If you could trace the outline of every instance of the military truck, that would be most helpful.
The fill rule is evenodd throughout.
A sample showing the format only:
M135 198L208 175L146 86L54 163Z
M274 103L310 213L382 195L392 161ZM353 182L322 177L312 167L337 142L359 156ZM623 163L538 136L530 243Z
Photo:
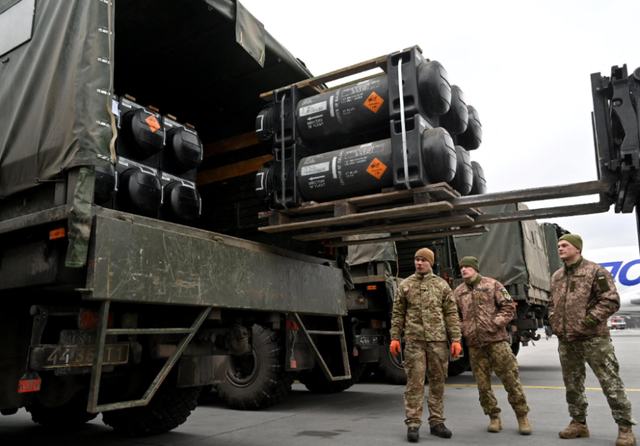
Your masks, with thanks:
M260 371L261 405L279 401L292 383L284 368L286 327L305 324L312 330L317 319L339 326L346 311L342 274L334 258L318 257L314 246L267 245L211 231L217 212L214 199L223 192L208 185L223 164L210 163L211 143L250 131L261 106L260 93L310 76L304 65L274 40L240 3L221 1L90 1L44 2L0 1L0 327L0 414L11 415L24 406L41 425L68 428L102 415L104 422L123 435L139 436L166 432L184 422L196 405L200 389L225 380L228 356L269 355L274 362ZM195 190L196 168L203 158L201 188ZM348 380L350 372L347 361L334 377ZM313 368L316 358L310 351L310 365L299 359L298 369ZM337 339L337 352L346 350L344 337Z
M601 202L546 210L547 214L566 215L607 211L613 199L628 213L635 205L633 166L637 156L628 146L620 157L619 137L629 120L613 121L614 139L599 138L597 152L602 180L564 186L472 196L452 196L447 187L428 184L421 162L423 141L449 142L441 130L424 134L429 126L411 92L403 93L403 68L424 59L416 47L359 66L392 67L399 90L392 92L394 145L408 140L412 153L401 168L402 153L382 148L396 160L394 191L381 191L391 208L379 210L381 196L353 197L335 204L333 219L323 228L287 233L300 215L326 207L300 202L296 189L289 195L292 147L277 148L275 144L296 142L286 130L267 148L256 135L256 116L264 118L262 97L282 102L278 116L292 121L290 90L306 98L323 93L330 76L313 78L303 64L282 47L240 3L226 0L144 0L41 2L30 0L5 0L0 3L0 224L0 327L5 347L0 352L0 413L9 415L26 406L35 422L52 426L81 424L102 412L104 421L121 433L134 436L161 433L179 426L194 408L200 387L234 380L232 389L218 388L235 407L264 407L280 401L289 389L293 372L312 389L335 391L349 385L382 344L383 318L367 317L368 325L347 315L347 307L366 303L356 290L343 291L344 247L360 241L342 240L341 230L351 235L378 232L374 219L410 225L401 230L396 225L382 241L483 231L483 224L539 217L540 211L480 215L476 206L601 193ZM283 190L276 214L260 215L265 208L255 189L265 162L272 161L284 170L266 169ZM600 78L598 117L611 105L605 78ZM373 114L381 104L379 96L366 103ZM382 178L384 169L377 163L370 174ZM350 215L366 207L372 215ZM380 128L357 135L380 135ZM418 207L399 209L407 200ZM453 153L444 151L449 168ZM319 111L317 103L304 112Z

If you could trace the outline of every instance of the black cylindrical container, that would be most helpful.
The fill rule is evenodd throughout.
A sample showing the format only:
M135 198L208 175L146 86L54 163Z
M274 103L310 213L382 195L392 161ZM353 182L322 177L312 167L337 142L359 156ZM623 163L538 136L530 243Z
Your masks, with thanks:
M152 156L160 152L164 143L164 130L155 116L143 109L136 109L126 112L122 117L121 128L122 136L125 140L127 144L128 155L136 159L141 160Z
M320 153L338 147L353 146L360 143L389 137L389 129L390 113L388 75L383 75L346 86L301 100L296 107L296 125L300 137L308 148ZM438 61L423 62L417 69L417 84L419 97L413 99L414 103L405 102L405 107L416 107L415 101L419 101L426 113L432 116L442 115L448 111L451 103L451 90L446 70ZM256 121L256 134L260 142L270 142L276 130L278 119L272 106L268 106L258 114Z
M202 143L197 135L181 127L175 127L167 132L165 151L172 161L177 164L180 170L187 171L198 167L202 161L203 157L203 147Z
M312 156L301 160L297 173L299 190L306 201L327 201L367 194L378 193L382 189L393 186L392 163L392 141L388 139ZM454 178L456 170L456 154L452 138L443 127L423 131L421 139L422 158L430 183L449 182Z
M452 187L462 195L468 195L472 189L473 183L473 172L472 165L468 151L459 145L455 147L457 158L457 165L455 177L449 183L451 187Z
M390 167L392 162L391 139L384 140L303 158L299 164L297 172L298 186L302 196L307 201L326 201L377 192L384 188L393 187L393 179Z
M109 165L109 167L105 168L98 166L94 167L95 180L94 193L94 203L100 205L107 204L114 196L116 188L116 175L114 165Z
M120 175L118 183L118 202L121 209L130 212L150 216L155 216L161 207L162 199L162 186L160 180L156 175L142 171L140 168L134 167L126 170Z
M423 63L418 67L418 84L420 99L422 105L428 115L433 116L442 115L448 112L450 107L452 94L447 72L439 62L435 61Z
M481 126L479 115L476 109L472 106L468 106L468 125L466 131L457 137L457 143L462 146L467 150L475 150L481 145L482 139L482 124Z
M378 77L304 99L298 103L296 115L297 127L301 138L310 145L327 144L334 146L342 144L353 144L355 135L369 134L380 130L388 132L389 118L388 80L386 74Z
M486 179L485 178L484 172L480 164L475 161L474 160L471 164L473 172L473 184L469 195L476 195L483 194L487 193Z
M457 156L454 144L452 139L448 132L442 127L437 128L424 131L422 135L422 143L423 161L427 174L430 183L449 182L455 177L457 165Z
M464 94L460 88L455 85L451 87L451 105L447 113L440 117L440 125L446 129L451 135L456 135L466 132L468 121L468 115L467 103L466 105Z
M193 222L200 216L201 210L201 200L199 192L195 188L186 186L176 180L164 186L164 193L162 209L164 214L170 221L179 222Z

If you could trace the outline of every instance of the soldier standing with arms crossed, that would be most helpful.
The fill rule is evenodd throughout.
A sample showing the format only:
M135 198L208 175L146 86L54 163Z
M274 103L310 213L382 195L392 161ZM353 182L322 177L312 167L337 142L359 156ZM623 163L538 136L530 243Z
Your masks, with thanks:
M499 408L492 387L491 377L494 370L502 382L508 394L508 400L515 412L518 421L520 434L529 435L532 431L527 414L529 410L519 377L518 363L507 340L508 336L505 328L512 319L515 312L515 305L510 295L499 281L479 274L479 261L474 257L469 256L462 258L459 264L465 282L456 288L454 294L461 317L462 332L467 342L473 374L476 380L481 404L485 414L490 416L489 432L499 432L502 428Z
M590 433L586 421L588 403L585 392L585 361L589 365L598 379L619 429L616 446L632 446L637 444L631 427L636 424L631 415L631 404L626 395L624 385L619 375L619 366L610 337L607 321L620 307L620 299L611 275L604 267L583 258L581 254L583 242L580 236L568 233L560 238L558 244L559 257L564 261L564 266L552 275L551 296L549 307L549 318L553 331L559 338L558 349L566 391L566 397L572 419L568 427L558 434L562 438L589 437Z
M429 381L429 392L428 401L430 433L443 438L451 438L452 432L444 426L444 383L447 373L449 354L447 346L447 333L452 341L451 353L455 358L461 351L460 341L461 337L458 312L452 291L447 282L433 273L434 253L425 247L416 252L414 260L416 272L401 283L394 300L390 334L392 339L390 349L395 356L401 351L400 341L403 330L405 342L404 365L407 376L407 384L404 396L406 415L405 423L408 427L407 439L411 442L418 442L424 399L425 371Z

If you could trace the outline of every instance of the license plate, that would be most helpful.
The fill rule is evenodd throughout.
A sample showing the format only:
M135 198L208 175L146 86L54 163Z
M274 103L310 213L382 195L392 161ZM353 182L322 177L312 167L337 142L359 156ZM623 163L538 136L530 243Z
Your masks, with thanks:
M45 359L43 368L48 369L66 367L71 367L92 366L94 359L96 350L95 345L40 345L45 351ZM108 344L104 346L103 365L110 365L125 364L128 362L129 350L129 343L124 344Z

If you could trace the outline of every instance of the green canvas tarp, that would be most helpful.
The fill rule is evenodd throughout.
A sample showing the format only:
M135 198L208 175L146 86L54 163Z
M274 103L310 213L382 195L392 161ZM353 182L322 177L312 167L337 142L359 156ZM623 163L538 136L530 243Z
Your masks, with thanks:
M488 233L477 235L456 236L454 240L458 257L471 256L478 258L480 265L480 274L500 280L505 286L514 285L524 285L530 297L546 297L550 289L550 274L547 259L544 234L539 226L534 220L529 221L492 224ZM523 203L484 207L483 211L488 214L493 214L518 210L528 209Z
M100 1L66 0L64 1L35 1L32 36L29 40L0 57L0 197L6 197L58 176L61 171L77 166L108 163L108 146L111 134L109 114L106 108L111 81L111 42L113 23L108 20L111 14L108 5ZM22 2L0 0L0 28L11 18L11 9L23 7Z

